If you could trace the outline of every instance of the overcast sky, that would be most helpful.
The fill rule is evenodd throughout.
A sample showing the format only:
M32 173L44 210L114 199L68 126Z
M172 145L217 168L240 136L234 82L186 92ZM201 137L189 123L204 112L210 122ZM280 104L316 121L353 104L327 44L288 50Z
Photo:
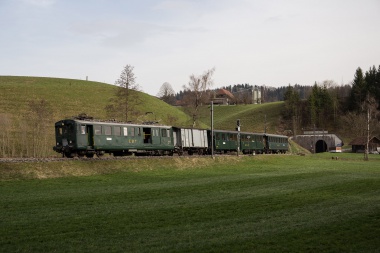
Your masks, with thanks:
M380 66L380 0L192 0L0 0L0 54L0 75L62 77L60 78L86 79L114 84L126 64L134 66L135 79L145 93L156 95L163 82L169 82L177 93L188 81L191 74L199 75L215 66L214 87L244 83L253 85L282 86L290 84L312 85L329 79L339 84L350 83L358 66L366 71L373 65Z

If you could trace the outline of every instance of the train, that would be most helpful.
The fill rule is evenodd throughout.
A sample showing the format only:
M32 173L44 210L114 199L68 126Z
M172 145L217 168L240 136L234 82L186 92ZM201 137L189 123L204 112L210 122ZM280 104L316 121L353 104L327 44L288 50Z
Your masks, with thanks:
M186 155L203 155L237 153L249 154L276 153L287 153L289 144L288 145L288 136L263 133L242 132L235 130L218 130L189 128L161 125L156 125L125 123L110 121L100 121L87 118L74 118L70 119L64 119L55 123L55 135L56 143L53 150L68 158L79 157L86 157L90 158L96 155L99 157L105 154L109 154L114 156L143 155L173 156L175 153L179 156Z

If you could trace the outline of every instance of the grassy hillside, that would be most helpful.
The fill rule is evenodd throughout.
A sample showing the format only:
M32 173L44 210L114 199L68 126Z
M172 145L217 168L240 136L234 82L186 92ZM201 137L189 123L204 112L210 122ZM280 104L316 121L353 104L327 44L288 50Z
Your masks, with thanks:
M64 118L68 118L81 113L85 113L98 119L108 119L104 108L108 104L109 100L114 94L116 86L102 83L80 80L53 78L0 76L0 126L2 130L0 134L0 157L19 156L45 156L54 155L52 148L54 144L54 122ZM173 107L154 97L141 92L135 92L135 95L139 97L144 102L137 107L141 114L140 120L158 120L162 124L188 125L189 117L182 111L175 107ZM33 102L38 103L43 100L46 103L46 107L49 112L43 120L43 129L38 129L39 140L31 140L36 134L36 121L30 121L31 110L30 103ZM153 112L153 114L144 115L147 112ZM45 149L37 152L36 149L41 149Z
M52 110L52 119L55 121L75 115L84 112L96 118L103 119L108 119L104 109L110 99L114 94L116 86L103 83L80 80L54 78L32 77L16 77L0 76L0 109L0 113L11 114L15 116L20 116L28 112L28 101L43 99L47 101ZM176 115L179 124L186 122L188 120L188 116L176 108L171 106L152 96L141 92L136 92L136 96L139 96L143 102L138 108L143 116L146 112L153 112L156 118L166 124L167 115Z
M283 102L276 102L274 103L261 104L255 105L251 104L247 105L215 106L214 107L214 128L219 129L230 130L235 129L237 119L240 119L241 125L241 131L264 132L265 126L266 124L266 131L269 133L283 133L283 129L281 129L280 114ZM210 107L203 107L201 121L210 125Z

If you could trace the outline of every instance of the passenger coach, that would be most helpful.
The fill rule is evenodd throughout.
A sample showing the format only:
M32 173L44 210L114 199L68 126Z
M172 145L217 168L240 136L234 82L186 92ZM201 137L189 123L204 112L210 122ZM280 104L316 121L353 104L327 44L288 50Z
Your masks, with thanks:
M59 121L55 124L56 144L53 148L56 152L62 153L65 157L72 157L76 155L81 156L93 157L95 153L99 156L108 153L118 156L135 154L168 155L173 155L174 150L173 135L173 131L171 127L167 126L158 126L144 125L103 122L73 119Z

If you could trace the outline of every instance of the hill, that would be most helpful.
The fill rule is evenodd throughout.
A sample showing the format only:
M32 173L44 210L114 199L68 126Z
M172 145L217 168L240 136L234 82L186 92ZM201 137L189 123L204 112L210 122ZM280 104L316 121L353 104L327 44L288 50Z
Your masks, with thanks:
M96 118L103 119L108 119L104 109L110 99L114 94L116 86L103 83L80 80L55 78L33 77L20 77L0 76L0 87L1 91L0 98L0 113L4 113L19 116L28 112L28 102L35 100L46 100L52 112L52 120L55 121L76 115L83 112ZM176 115L179 124L186 122L189 118L186 114L179 110L150 95L140 92L135 92L135 95L140 97L143 103L137 108L143 116L146 112L152 112L155 117L163 123L167 123L167 115Z
M54 143L54 122L83 113L102 120L108 119L106 114L105 107L114 94L116 86L103 83L90 81L58 78L34 77L0 76L0 126L2 130L0 134L0 157L18 157L23 156L42 157L56 155L52 150ZM268 133L283 133L280 120L281 102L272 103L257 105L214 106L214 128L228 130L235 129L237 119L241 120L241 131L247 131L264 132L265 127ZM192 119L179 107L173 107L158 99L145 93L136 91L134 95L139 97L142 102L136 109L142 114L138 117L138 121L156 120L163 124L189 127ZM210 119L210 106L203 106L201 110L200 128L209 128L211 124ZM153 112L148 114L145 112Z
M17 156L47 156L54 155L52 148L54 144L54 122L64 118L68 118L81 113L85 113L95 118L104 120L108 119L104 108L108 103L109 99L113 97L116 87L108 84L90 81L56 78L34 77L0 76L0 127L2 130L0 134L0 157ZM186 125L190 118L182 111L179 108L173 107L154 97L141 92L135 92L135 96L139 96L142 103L136 109L141 112L140 121L149 120L156 120L163 124ZM43 112L38 108L41 104L44 108ZM31 117L33 108L36 117ZM41 125L39 129L36 129L36 125ZM39 138L35 140L36 134ZM146 111L151 113L146 115ZM47 137L42 138L42 135Z
M275 102L273 103L240 105L222 106L214 106L214 128L218 129L229 130L236 128L237 119L240 119L241 127L241 131L262 132L284 134L284 130L281 126L281 109L283 105L283 102ZM210 107L202 107L201 121L206 124L210 125Z

